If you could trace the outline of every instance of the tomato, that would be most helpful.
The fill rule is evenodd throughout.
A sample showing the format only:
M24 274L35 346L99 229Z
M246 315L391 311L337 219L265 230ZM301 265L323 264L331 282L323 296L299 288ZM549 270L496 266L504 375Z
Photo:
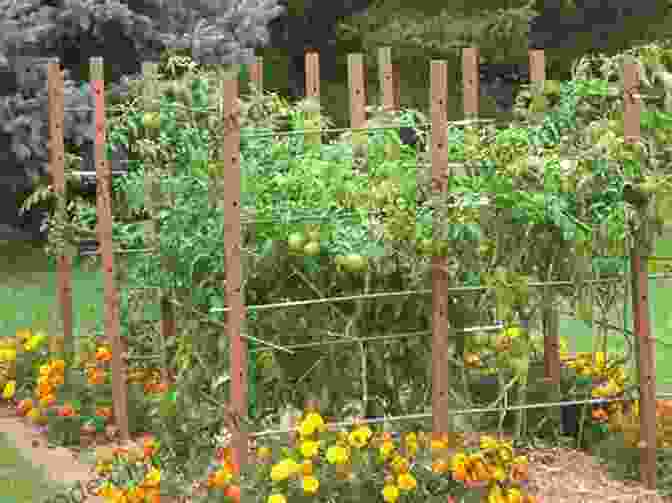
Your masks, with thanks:
M365 270L367 265L366 259L362 255L358 254L349 254L344 257L343 266L350 272L361 272Z
M303 251L304 245L306 240L303 234L299 232L296 232L289 235L288 244L290 250L296 253Z
M144 129L151 130L156 130L160 128L160 117L158 113L147 112L142 115L142 125Z
M315 256L319 254L320 252L320 246L319 242L315 241L310 241L304 246L303 250L304 254L305 254L309 256Z

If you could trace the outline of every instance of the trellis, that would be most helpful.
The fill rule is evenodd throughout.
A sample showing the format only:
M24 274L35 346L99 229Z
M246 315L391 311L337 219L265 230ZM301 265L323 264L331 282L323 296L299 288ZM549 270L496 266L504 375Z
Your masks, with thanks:
M247 367L243 339L252 340L242 333L246 312L325 302L345 301L337 298L321 299L245 307L241 288L240 139L237 103L239 84L236 78L223 81L225 120L228 125L221 151L228 164L223 194L225 208L226 290L229 316L225 332L231 343L231 420L229 424L233 437L234 466L239 470L248 463L248 439L282 432L278 431L252 433L247 431ZM111 200L111 172L105 156L105 103L102 58L91 58L91 83L95 99L95 153L97 185L98 238L104 274L105 298L105 336L112 346L112 380L114 413L122 440L128 440L127 395L122 373L122 342L120 337L118 292L115 282L115 252L112 239ZM640 394L641 452L641 470L643 481L648 488L656 488L655 384L654 347L649 318L647 261L643 251L636 248L631 252L632 298L635 334L640 346L638 366ZM432 289L419 291L387 293L381 295L431 295L433 304L432 333L433 384L432 388L433 434L447 433L450 414L481 412L477 410L449 411L447 365L448 337L456 333L449 320L447 305L451 296L486 287L449 288L443 259L434 256ZM444 61L431 61L431 153L432 175L435 191L445 190L449 177L444 173L448 165L447 134L448 64ZM65 197L63 119L63 67L56 60L49 68L50 165L56 191ZM362 54L352 54L348 57L351 117L351 131L360 133L358 141L365 141L366 81ZM632 61L624 66L624 116L626 141L637 142L640 136L640 101L638 68ZM464 125L478 122L479 92L478 49L464 48L462 62L465 120L451 123ZM66 351L73 348L70 262L66 255L58 258L58 293L62 316ZM558 350L557 314L548 310L544 315L545 376L550 382L558 386L560 377L560 362ZM392 110L399 108L398 68L392 65L390 48L382 48L379 52L382 99L385 109ZM306 88L308 96L319 99L319 62L317 53L307 53L306 58ZM158 291L162 307L162 336L164 340L176 334L171 304ZM543 51L529 51L531 78L537 86L545 80ZM251 67L252 78L261 91L261 61ZM530 284L534 287L551 287L572 283L556 281ZM565 403L588 404L593 400L547 404L531 404L523 407L546 407ZM321 130L302 131L314 141L320 141ZM149 76L155 68L146 63L143 68ZM380 297L381 293L355 297L359 299ZM428 415L384 419L391 421ZM148 96L146 106L151 106L152 98ZM149 195L148 204L156 203ZM597 283L615 280L592 280Z

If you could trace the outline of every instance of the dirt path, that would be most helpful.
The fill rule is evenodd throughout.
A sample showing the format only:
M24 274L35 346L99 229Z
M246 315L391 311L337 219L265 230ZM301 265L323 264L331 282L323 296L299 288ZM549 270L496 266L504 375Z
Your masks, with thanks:
M21 453L24 458L28 460L36 467L42 467L46 476L53 482L70 487L76 486L80 482L85 486L88 481L92 480L91 473L91 466L82 463L76 459L72 450L62 447L48 448L46 438L15 416L7 409L2 408L0 412L0 429ZM84 501L88 503L104 503L104 497L89 495ZM81 501L81 496L74 494L67 501ZM64 497L55 501L66 501Z

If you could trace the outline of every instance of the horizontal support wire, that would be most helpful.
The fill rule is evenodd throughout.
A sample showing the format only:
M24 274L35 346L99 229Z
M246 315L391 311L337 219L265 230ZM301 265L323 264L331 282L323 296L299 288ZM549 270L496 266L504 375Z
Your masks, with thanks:
M259 311L279 308L283 308L330 303L347 302L366 299L374 299L396 297L423 296L432 294L432 289L417 290L394 292L385 292L348 296L306 300L245 306L247 311ZM449 288L444 291L449 294L459 295L479 292L495 288L486 286L464 286ZM550 281L548 282L530 282L527 286L535 288L549 286L565 286L570 287L576 284L572 281ZM626 275L622 273L616 278L603 278L583 281L582 284L592 284L615 283L624 281ZM649 279L666 278L672 278L672 273L657 273L649 275ZM211 308L209 312L227 312L231 310L228 306L221 308Z
M614 402L620 402L631 401L631 399L623 397L609 398L575 400L519 405L515 405L507 407L487 408L480 408L449 410L448 414L452 416L459 415L481 414L488 413L499 413L503 412L554 407L589 404L602 404ZM428 419L433 417L433 413L418 413L398 416L366 419L359 419L355 421L348 421L333 423L326 423L326 427L334 427L339 428L351 426L357 426L365 424L374 424L394 422L409 420ZM281 429L277 430L268 430L257 432L250 432L249 437L254 438L294 433L295 429ZM658 398L663 398L672 397L672 393L662 393L655 396Z

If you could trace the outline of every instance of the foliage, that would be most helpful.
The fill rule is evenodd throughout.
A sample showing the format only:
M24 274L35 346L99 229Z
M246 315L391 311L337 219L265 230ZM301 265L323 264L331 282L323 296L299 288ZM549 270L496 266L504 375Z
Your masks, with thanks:
M348 135L320 146L299 134L280 135L279 124L299 129L328 124L310 99L293 109L273 95L240 99L243 248L246 305L354 295L351 302L290 307L273 311L249 309L245 334L260 343L258 396L264 410L274 413L288 396L297 406L309 392L319 394L325 414L342 409L346 402L360 398L371 415L398 414L422 410L430 391L430 307L422 296L382 297L373 301L355 298L363 293L429 289L431 253L443 256L450 285L484 285L488 289L460 297L450 304L448 316L455 328L503 322L505 329L527 328L533 338L540 311L563 297L574 301L581 317L592 319L590 287L584 282L599 270L602 277L619 271L603 264L616 260L635 242L650 247L655 228L667 217L670 186L660 134L648 128L665 123L665 114L652 106L646 110L642 142L630 145L623 138L619 76L608 74L619 59L595 68L584 59L576 67L582 78L561 84L548 82L539 95L532 90L518 96L518 122L501 131L491 126L447 129L448 160L463 163L462 169L452 168L449 190L441 196L431 190L429 154L402 147L396 132L369 131L367 149ZM217 159L227 126L220 117L202 108L221 101L221 71L187 66L182 76L162 75L157 86L162 95L159 110L144 110L139 89L121 114L109 120L109 142L126 145L138 164L120 184L128 207L115 210L114 232L120 247L153 250L125 264L121 302L122 329L131 356L156 352L156 315L148 288L159 288L175 305L178 335L159 355L175 373L174 402L167 402L153 418L155 428L164 432L178 468L189 464L184 460L199 458L226 420L220 404L229 400L228 339L223 337L225 293L223 186L228 165ZM461 361L463 346L454 344L450 353L451 399L458 408L471 404ZM389 332L392 326L395 333L415 335L379 343L356 342L354 352L304 345L324 340ZM660 58L656 80L643 80L647 92L666 89L668 48L642 47L633 52L650 69L652 57ZM375 112L368 124L415 124L424 137L424 117L407 111L394 118ZM573 279L575 288L551 294L531 289L530 282ZM156 237L139 233L138 215L149 216L161 229ZM527 374L529 355L511 368L505 382ZM68 235L56 231L50 234L52 253L58 253ZM275 417L266 413L253 424L267 424ZM517 430L520 434L525 423L521 412ZM402 400L400 390L410 390L410 398ZM521 352L528 355L532 345L525 343ZM92 233L95 219L86 221ZM603 92L611 85L617 93ZM94 217L90 209L79 212Z

